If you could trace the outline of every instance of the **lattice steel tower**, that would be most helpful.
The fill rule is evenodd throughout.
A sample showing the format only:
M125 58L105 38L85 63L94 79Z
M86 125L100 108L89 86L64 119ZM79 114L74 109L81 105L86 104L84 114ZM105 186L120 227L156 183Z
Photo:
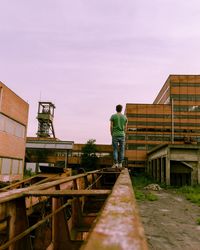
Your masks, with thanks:
M55 134L53 124L54 112L55 106L53 103L49 102L39 102L38 109L38 116L37 114L38 126L37 137L49 137L53 136L53 138L55 138Z

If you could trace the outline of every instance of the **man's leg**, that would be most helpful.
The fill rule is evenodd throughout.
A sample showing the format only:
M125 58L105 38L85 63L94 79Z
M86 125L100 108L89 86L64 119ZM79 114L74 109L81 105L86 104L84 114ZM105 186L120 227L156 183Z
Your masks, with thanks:
M112 140L113 152L113 156L114 164L117 164L118 162L118 139L115 137L113 137Z
M120 137L119 140L119 167L122 167L122 164L124 160L125 146L125 137Z

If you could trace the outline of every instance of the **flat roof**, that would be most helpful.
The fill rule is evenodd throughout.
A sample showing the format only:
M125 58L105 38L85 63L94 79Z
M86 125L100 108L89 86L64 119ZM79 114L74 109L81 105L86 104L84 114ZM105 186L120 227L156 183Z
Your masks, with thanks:
M74 142L72 141L34 141L30 142L27 142L26 144L26 148L43 149L61 149L63 150L68 149L72 149L74 144Z

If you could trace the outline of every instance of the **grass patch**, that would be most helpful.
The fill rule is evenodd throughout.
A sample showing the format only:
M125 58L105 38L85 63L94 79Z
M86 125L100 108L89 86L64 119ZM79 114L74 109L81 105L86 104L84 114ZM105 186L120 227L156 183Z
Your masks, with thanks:
M135 195L135 198L138 200L145 201L143 200L154 201L158 200L158 197L154 194L150 192L145 191L143 188L148 185L152 183L155 183L152 179L144 175L139 175L135 176L132 176L132 183Z
M153 180L150 178L144 175L140 175L136 176L132 176L132 184L134 188L135 190L135 188L138 189L144 188L146 186L151 183L153 183Z
M197 218L196 221L197 224L200 225L200 218Z
M146 197L145 196L144 192L141 191L137 189L135 191L135 198L138 200L145 200Z
M25 169L24 172L24 179L31 177L35 175L37 174L31 171L33 170L29 169Z
M155 194L151 193L146 193L148 194L145 194L147 200L151 201L155 201L159 199L158 198Z
M195 185L197 186L184 186L176 190L179 193L183 194L186 198L188 200L199 205L200 207L200 185Z

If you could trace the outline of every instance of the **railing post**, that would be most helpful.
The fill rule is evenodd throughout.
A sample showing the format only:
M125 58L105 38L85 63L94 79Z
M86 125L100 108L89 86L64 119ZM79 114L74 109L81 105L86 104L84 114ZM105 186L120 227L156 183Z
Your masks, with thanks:
M21 233L26 229L28 228L28 219L26 213L25 197L21 197L21 198L16 199L9 202L8 205L8 213L10 217L9 226L9 240L10 240L16 236ZM32 250L30 236L28 235L12 244L9 248L9 250L22 250L20 249Z
M65 217L64 210L61 211L53 216L52 221L52 235L53 249L56 250L60 250L71 249L71 243L69 231L67 221ZM61 207L62 206L61 202L61 198L52 198L52 211L54 211Z

